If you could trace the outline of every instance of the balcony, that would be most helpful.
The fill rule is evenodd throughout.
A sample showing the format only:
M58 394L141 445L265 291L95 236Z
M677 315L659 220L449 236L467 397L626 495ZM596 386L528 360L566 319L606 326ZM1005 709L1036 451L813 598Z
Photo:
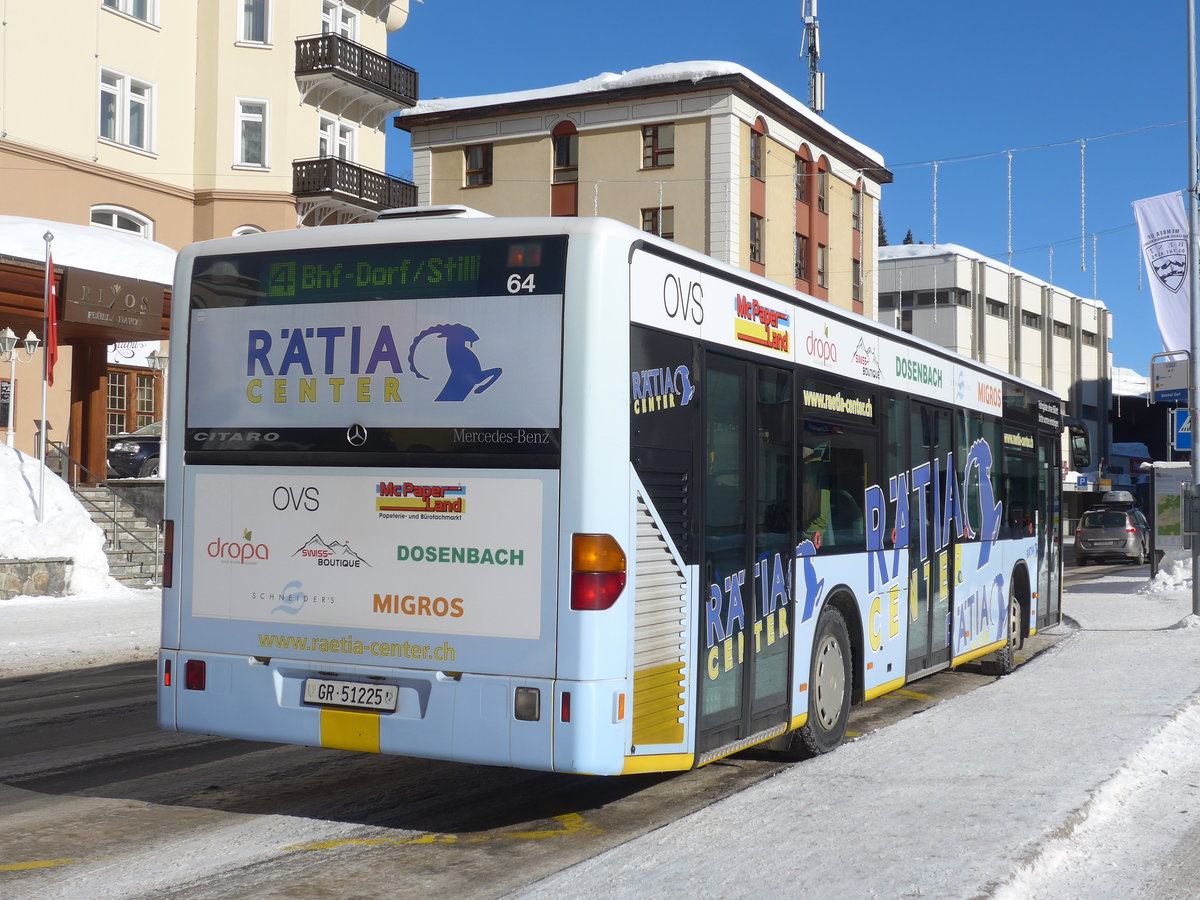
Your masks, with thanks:
M313 225L373 221L381 210L417 205L417 188L413 183L334 157L293 160L293 192L297 199L298 213L303 223Z
M390 115L399 109L414 106L418 98L418 72L362 45L335 33L298 38L296 42L296 77L303 101L331 114L356 121L378 130Z

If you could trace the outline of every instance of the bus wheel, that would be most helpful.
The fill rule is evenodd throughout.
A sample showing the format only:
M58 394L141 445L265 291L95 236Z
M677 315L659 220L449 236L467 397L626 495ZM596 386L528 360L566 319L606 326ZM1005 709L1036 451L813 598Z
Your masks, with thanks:
M808 758L834 750L843 740L848 722L852 688L852 654L847 627L843 615L827 604L819 616L816 628L809 681L807 722L793 733L787 756L798 759Z
M1010 674L1016 667L1016 658L1017 652L1023 645L1022 622L1022 612L1020 603L1016 594L1015 579L1010 584L1008 604L1008 639L1005 647L995 653L995 666L996 674L1003 675Z

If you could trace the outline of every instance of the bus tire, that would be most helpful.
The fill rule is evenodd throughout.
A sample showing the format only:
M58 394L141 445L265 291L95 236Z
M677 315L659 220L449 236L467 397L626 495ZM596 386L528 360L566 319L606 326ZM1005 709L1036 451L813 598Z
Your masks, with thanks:
M1005 647L996 652L994 668L997 674L1003 676L1011 673L1017 667L1017 653L1023 645L1024 637L1022 627L1022 611L1020 602L1016 592L1015 579L1010 579L1010 588L1008 602L1008 639Z
M809 681L807 718L805 724L793 733L788 755L797 759L811 758L831 751L842 743L847 727L853 684L852 651L845 619L840 612L827 604L818 618L814 640Z

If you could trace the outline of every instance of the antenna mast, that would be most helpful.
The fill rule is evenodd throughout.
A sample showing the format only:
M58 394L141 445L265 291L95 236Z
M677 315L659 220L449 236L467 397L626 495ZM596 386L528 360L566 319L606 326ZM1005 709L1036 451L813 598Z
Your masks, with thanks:
M819 115L823 113L825 106L825 92L824 73L819 71L820 49L818 14L818 0L802 0L802 14L804 26L801 48L801 57L807 57L809 70L809 105L811 110Z

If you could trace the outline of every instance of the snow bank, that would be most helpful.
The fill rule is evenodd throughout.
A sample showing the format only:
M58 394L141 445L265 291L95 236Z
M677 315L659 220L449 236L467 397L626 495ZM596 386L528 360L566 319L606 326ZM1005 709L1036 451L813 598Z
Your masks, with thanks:
M37 520L37 505L40 488L40 465L38 460L6 446L0 446L0 495L6 499L0 506L0 557L12 559L28 559L68 557L73 560L67 589L71 594L112 588L114 581L109 577L107 557L104 552L104 533L90 518L67 484L53 472L45 472L45 513L40 525Z
M1175 551L1167 553L1161 562L1154 578L1138 589L1138 594L1162 594L1185 589L1190 591L1192 579L1192 560L1190 551Z

